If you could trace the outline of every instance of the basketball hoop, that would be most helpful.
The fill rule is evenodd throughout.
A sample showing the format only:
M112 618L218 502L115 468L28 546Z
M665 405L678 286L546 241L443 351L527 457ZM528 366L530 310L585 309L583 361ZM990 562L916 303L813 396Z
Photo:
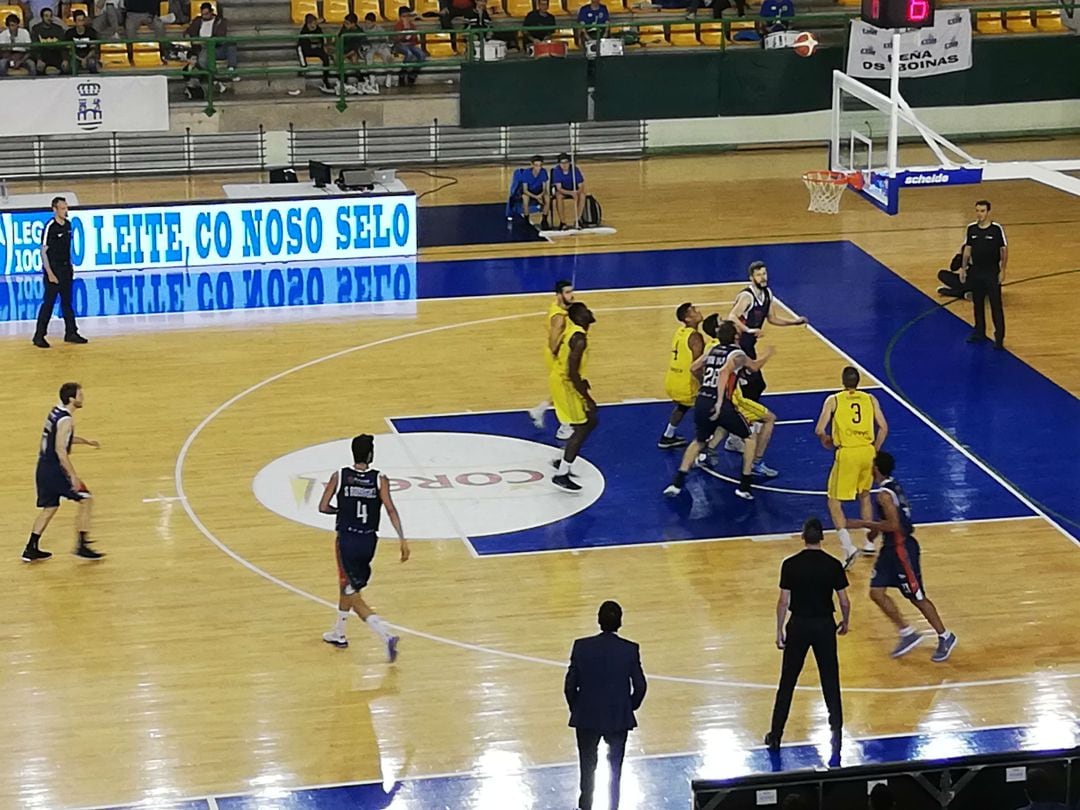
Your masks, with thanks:
M829 171L811 171L803 174L803 181L810 194L810 202L808 210L815 213L834 214L839 213L839 203L845 188L850 184L857 188L861 186L862 176L860 172L845 173Z

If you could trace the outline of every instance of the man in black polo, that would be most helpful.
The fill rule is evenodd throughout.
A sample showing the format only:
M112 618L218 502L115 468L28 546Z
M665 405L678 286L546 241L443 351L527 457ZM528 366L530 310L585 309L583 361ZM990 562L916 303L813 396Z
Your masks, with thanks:
M812 518L805 522L802 533L805 548L799 553L786 559L781 566L780 591L776 614L777 628L776 645L783 653L782 670L774 706L770 731L764 739L770 751L778 751L794 691L808 651L813 649L829 717L834 758L839 752L843 723L836 636L848 633L850 603L847 593L848 582L841 562L822 550L823 529L820 520ZM833 591L838 595L842 617L839 625L834 620ZM792 615L785 628L784 623L789 611Z
M64 197L55 197L52 201L53 217L43 226L41 250L44 279L44 296L38 315L33 344L39 348L50 348L46 335L56 300L59 295L65 326L65 342L80 344L89 343L78 332L72 298L73 270L71 255L71 224L67 217L68 205Z
M1001 291L1001 286L1005 280L1008 255L1007 241L1002 226L990 220L991 203L987 200L978 200L975 205L977 220L967 226L962 265L962 279L971 291L974 308L974 330L966 342L978 343L986 340L985 302L989 300L994 329L994 348L1000 350L1004 349L1005 325Z

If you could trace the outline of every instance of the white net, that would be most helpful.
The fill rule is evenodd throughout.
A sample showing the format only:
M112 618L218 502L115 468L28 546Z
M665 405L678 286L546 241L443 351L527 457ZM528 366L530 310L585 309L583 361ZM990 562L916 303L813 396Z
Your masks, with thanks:
M845 175L837 172L819 171L814 171L803 174L803 181L810 194L810 202L808 208L809 212L828 214L835 214L839 213L840 200L847 185L847 179Z

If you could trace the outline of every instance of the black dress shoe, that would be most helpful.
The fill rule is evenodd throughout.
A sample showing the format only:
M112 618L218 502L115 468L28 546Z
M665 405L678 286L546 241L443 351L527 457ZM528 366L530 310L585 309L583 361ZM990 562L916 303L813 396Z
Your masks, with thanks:
M1005 348L1003 342L1001 342L995 341L994 346L993 348L998 351L1003 351Z
M71 335L65 336L64 342L68 343L79 344L86 344L90 341L77 333Z
M781 739L780 735L776 735L769 731L764 738L764 743L770 752L779 752L781 745Z
M983 335L979 335L978 333L972 333L966 340L967 343L974 344L983 342L988 339Z
M44 337L34 337L32 341L33 345L39 348L46 349L50 348L50 345Z

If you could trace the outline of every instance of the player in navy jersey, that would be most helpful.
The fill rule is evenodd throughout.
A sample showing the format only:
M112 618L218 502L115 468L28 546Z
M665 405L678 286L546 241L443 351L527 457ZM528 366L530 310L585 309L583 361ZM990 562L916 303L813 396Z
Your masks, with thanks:
M88 538L90 527L91 494L77 474L70 457L72 445L86 445L98 449L99 442L74 435L73 412L83 407L83 389L78 383L69 382L62 385L59 392L60 404L53 407L46 419L40 443L36 473L37 505L42 510L35 521L27 544L22 554L24 563L48 559L52 553L39 549L39 540L57 511L62 497L78 503L76 517L77 544L75 555L90 560L99 560L105 555L92 549Z
M736 328L729 320L719 323L716 332L717 344L693 362L690 367L692 373L701 375L701 383L694 406L695 439L687 448L672 482L664 491L664 496L675 497L680 494L691 466L716 432L722 431L746 440L744 447L744 462L740 481L735 490L736 496L752 501L751 480L753 471L775 476L777 472L764 467L762 459L770 434L759 435L751 430L751 424L731 400L741 372L759 370L774 352L771 346L760 359L749 359L736 343Z
M910 505L902 487L892 476L896 463L889 453L879 451L874 458L873 479L878 488L877 501L880 520L846 520L847 528L864 528L882 533L883 543L871 578L870 597L899 630L900 638L892 653L894 658L904 655L920 643L924 637L905 622L896 604L887 593L888 587L897 588L924 616L938 635L938 645L931 657L932 662L939 663L948 659L957 642L957 637L946 629L933 602L926 596L920 565L920 548L914 534Z
M763 261L754 261L748 266L749 285L738 293L728 317L735 325L739 333L739 346L751 360L757 359L756 344L766 322L775 326L791 326L807 324L808 320L803 317L791 319L776 314L772 295L768 285L768 269ZM760 401L766 386L763 374L759 370L746 373L741 382L742 396L754 401ZM742 441L730 435L724 447L734 452L742 452Z
M396 660L399 639L363 599L360 592L368 585L371 574L371 564L376 550L381 513L384 508L399 539L401 563L410 558L410 548L404 536L399 516L391 496L387 477L371 467L374 451L374 437L363 434L353 438L351 446L354 464L334 473L326 484L319 506L319 512L336 515L336 545L340 591L337 620L332 630L323 635L324 641L342 649L348 646L344 627L350 611L354 611L385 644L390 663Z

